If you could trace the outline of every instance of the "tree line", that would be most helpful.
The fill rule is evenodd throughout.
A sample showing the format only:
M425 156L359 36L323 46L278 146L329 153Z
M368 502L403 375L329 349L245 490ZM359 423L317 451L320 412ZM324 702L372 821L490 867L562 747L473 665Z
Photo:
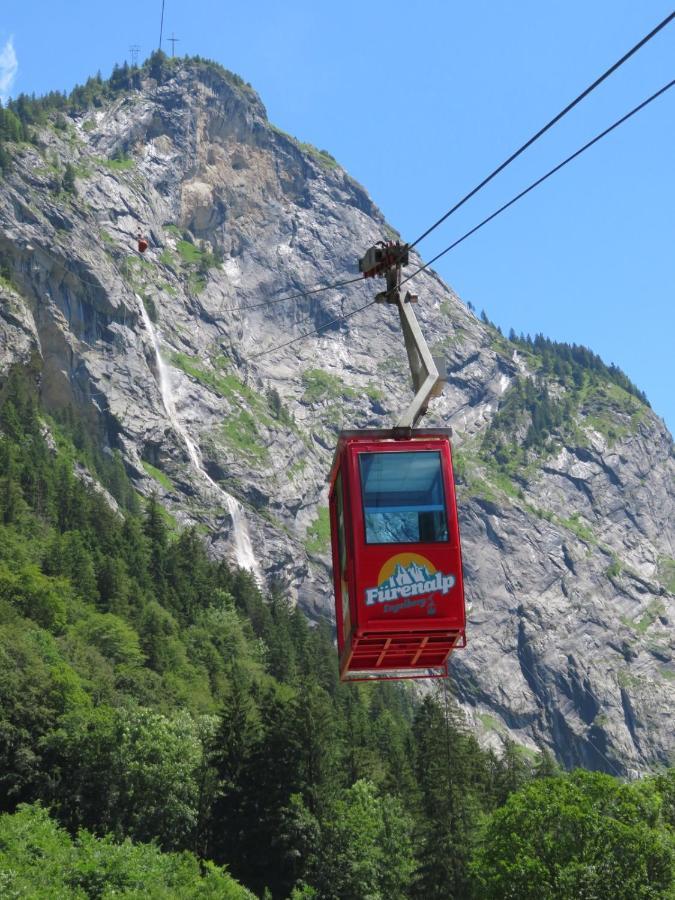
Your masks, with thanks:
M541 361L541 370L543 374L551 374L564 381L570 378L578 389L583 385L584 374L594 373L614 383L649 407L650 405L646 394L637 387L620 368L613 363L607 365L600 356L584 346L575 343L559 342L546 337L540 333L533 338L529 335L517 335L512 328L509 333L509 340L523 349L535 354Z
M671 772L630 785L600 773L562 773L546 751L534 760L511 742L500 756L480 748L449 692L415 694L408 684L340 684L332 630L326 622L312 626L277 583L263 593L249 573L210 558L196 529L180 529L154 498L138 497L118 454L104 448L109 437L73 410L51 419L40 406L38 387L26 370L16 370L0 389L0 884L27 885L49 874L63 896L133 895L141 862L146 857L160 896L247 896L322 900L478 897L667 897L672 882L675 781ZM80 474L86 466L118 501L117 509Z
M530 356L535 372L531 377L516 376L500 402L499 407L484 434L481 445L481 454L486 461L495 462L506 474L514 474L531 459L532 455L545 453L554 449L556 441L579 438L575 418L586 414L601 416L606 422L607 433L611 437L616 431L617 408L624 414L638 412L640 403L650 407L646 395L634 385L621 369L613 364L606 365L599 356L584 346L554 341L541 335L518 335L511 329L508 340ZM608 392L614 384L626 394L615 397ZM496 328L483 312L482 320L492 328Z
M8 100L4 108L0 101L0 178L11 169L13 145L24 142L40 145L39 130L51 123L58 129L64 130L68 124L65 116L75 117L90 109L101 108L105 103L131 91L141 89L144 78L151 78L160 84L166 81L178 64L187 63L214 71L235 86L242 88L251 88L240 76L226 69L216 62L199 56L186 56L181 59L169 58L162 50L155 50L142 65L115 64L109 78L104 79L100 72L88 78L84 84L77 85L69 92L51 91L41 96L23 93Z

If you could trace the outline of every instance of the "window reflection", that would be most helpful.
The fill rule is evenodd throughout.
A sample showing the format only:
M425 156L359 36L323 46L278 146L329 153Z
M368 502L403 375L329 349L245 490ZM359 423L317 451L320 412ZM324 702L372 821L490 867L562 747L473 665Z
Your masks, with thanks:
M448 541L448 534L440 453L436 451L413 451L409 452L365 453L359 455L366 538L366 543L423 543Z

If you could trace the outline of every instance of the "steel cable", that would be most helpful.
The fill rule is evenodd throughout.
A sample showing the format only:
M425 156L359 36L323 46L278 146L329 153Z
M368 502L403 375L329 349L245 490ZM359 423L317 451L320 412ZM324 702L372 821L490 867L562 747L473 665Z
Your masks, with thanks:
M675 79L668 83L577 150L502 206L440 252L414 272L402 279L400 283L403 284L415 277L447 253L487 224L580 155L663 94L675 85Z
M664 28L675 18L675 12L671 12L668 16L618 60L517 150L460 200L447 212L410 244L407 249L412 249L462 206L525 151L612 74Z
M244 306L226 307L219 310L220 313L229 312L254 310L255 309L297 299L346 286L363 280L364 276L359 274L359 276L333 283L329 285L316 288L283 297Z
M675 78L601 132L510 200L463 235L415 271L401 280L400 285L406 283L429 267L436 261L476 232L533 190L565 166L643 109L675 85ZM324 325L288 341L249 357L251 361L278 350L318 333L334 324L345 320L376 302L373 300L345 315L337 317Z
M333 325L346 320L377 302L377 301L374 299L361 306L343 315L337 317L321 326L316 328L311 331L268 349L248 357L248 361L252 361L268 354L284 348L313 335L319 333Z
M623 777L621 772L617 767L593 741L586 733L583 737L598 754L604 759L607 764L619 778ZM529 676L532 681L536 683L536 677L530 668L523 662L522 658L519 658L518 662L520 666ZM587 684L587 691L593 697L600 707L603 707L601 702Z
M675 17L675 12L672 12L619 59L614 63L570 103L460 200L447 212L409 245L407 249L412 249L484 187L582 101L670 23ZM231 312L251 310L283 302L288 302L308 296L348 285L362 280L363 276L340 281L324 287L316 288L248 306L240 306L225 308L219 312Z

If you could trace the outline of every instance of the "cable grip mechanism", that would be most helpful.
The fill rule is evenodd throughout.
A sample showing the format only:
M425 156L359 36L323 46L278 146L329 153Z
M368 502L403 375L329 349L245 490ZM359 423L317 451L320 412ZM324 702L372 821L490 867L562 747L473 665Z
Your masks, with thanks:
M409 245L398 242L387 242L381 241L369 249L359 261L359 269L366 277L386 277L386 290L376 294L376 302L396 304L398 309L415 395L407 408L403 411L393 429L401 437L408 436L427 410L430 400L440 395L443 388L443 381L417 320L413 306L418 300L417 296L407 292L402 298L401 285L401 268L409 263Z

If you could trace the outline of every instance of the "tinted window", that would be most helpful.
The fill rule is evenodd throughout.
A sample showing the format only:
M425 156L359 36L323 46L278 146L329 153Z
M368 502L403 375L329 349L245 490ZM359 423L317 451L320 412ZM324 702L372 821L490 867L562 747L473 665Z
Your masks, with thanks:
M341 579L341 595L343 630L345 637L350 634L350 618L349 595L346 577L347 560L345 526L343 488L341 471L336 478L335 487L338 540L340 573Z
M419 543L447 541L448 535L440 453L435 451L414 451L408 452L364 453L359 455L366 538L366 543Z
M341 472L337 477L335 484L336 506L338 529L338 539L340 570L344 574L346 567L346 546L344 516L344 506L342 488Z

